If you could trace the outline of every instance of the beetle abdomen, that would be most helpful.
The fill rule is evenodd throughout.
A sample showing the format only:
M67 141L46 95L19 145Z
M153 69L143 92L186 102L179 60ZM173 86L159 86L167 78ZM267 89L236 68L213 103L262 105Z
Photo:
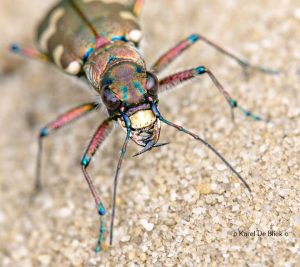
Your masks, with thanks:
M82 67L85 62L85 56L89 49L93 48L95 43L95 36L84 20L80 16L70 1L63 0L54 6L39 25L37 37L41 51L49 57L52 62L70 74L79 75L82 71ZM110 40L116 37L124 37L136 43L140 41L141 34L137 19L132 12L130 5L121 4L116 1L100 0L73 0L74 3L81 11L100 36L104 37Z

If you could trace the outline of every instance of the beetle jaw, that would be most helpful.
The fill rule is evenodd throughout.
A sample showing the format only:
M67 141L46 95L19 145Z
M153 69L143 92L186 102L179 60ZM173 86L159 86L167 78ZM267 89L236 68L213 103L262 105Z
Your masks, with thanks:
M153 147L157 142L159 138L161 125L159 120L155 115L151 109L142 109L144 110L139 110L131 115L129 117L131 125L131 139L137 144L143 147L146 147L148 143L151 143ZM126 127L124 122L120 117L119 121L123 129L126 130Z

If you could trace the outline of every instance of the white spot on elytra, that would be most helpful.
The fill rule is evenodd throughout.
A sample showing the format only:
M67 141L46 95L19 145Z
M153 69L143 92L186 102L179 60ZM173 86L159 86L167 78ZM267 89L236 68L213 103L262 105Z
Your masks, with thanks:
M61 68L62 68L61 62L61 58L63 54L64 50L64 49L63 45L59 45L54 49L53 54L53 56L55 64Z
M43 32L40 37L39 43L42 50L42 51L47 52L48 50L48 42L51 37L56 31L57 27L57 23L60 18L65 14L65 9L61 7L56 9L55 9L50 16L48 26Z
M79 62L75 61L71 62L65 70L67 73L75 75L79 73L81 69L81 64Z
M137 29L133 30L129 33L129 40L135 42L139 42L141 40L142 36L142 34L140 30L135 30Z
M121 18L128 20L132 20L135 21L138 19L133 15L134 14L128 11L121 11L119 14Z

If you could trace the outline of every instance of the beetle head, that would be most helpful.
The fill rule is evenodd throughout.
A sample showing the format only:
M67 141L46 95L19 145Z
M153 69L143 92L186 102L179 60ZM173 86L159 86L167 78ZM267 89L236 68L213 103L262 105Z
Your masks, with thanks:
M147 71L142 67L130 61L121 61L112 65L104 75L101 86L101 94L102 100L111 116L117 116L123 128L126 129L126 126L122 117L120 115L123 111L130 120L131 134L131 139L139 145L144 147L148 150L152 148L158 141L160 132L160 122L153 112L147 99L150 97L157 102L158 81L155 75Z

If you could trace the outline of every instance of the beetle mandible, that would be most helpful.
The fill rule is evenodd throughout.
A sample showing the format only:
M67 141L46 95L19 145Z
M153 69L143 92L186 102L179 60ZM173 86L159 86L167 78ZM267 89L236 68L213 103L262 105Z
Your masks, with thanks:
M157 75L186 50L198 41L204 42L235 61L242 66L244 70L250 68L267 73L274 74L278 72L259 66L254 66L231 53L199 34L191 34L159 57L147 71L146 63L138 48L142 35L138 22L144 0L134 0L129 4L122 4L117 1L99 0L61 0L50 10L38 27L37 36L40 51L14 44L11 48L13 52L54 64L68 74L85 78L98 94L99 102L86 103L74 108L47 124L40 130L37 167L35 185L36 190L41 188L40 174L41 166L42 140L51 133L77 119L95 110L99 103L104 103L108 113L108 118L101 123L91 140L81 160L81 167L85 178L95 201L100 218L100 228L96 251L100 250L105 230L103 218L106 212L102 202L87 171L90 162L95 153L112 130L113 121L118 121L126 132L126 136L121 151L114 179L112 211L110 229L110 243L112 245L118 176L128 143L130 139L143 148L137 155L167 143L159 143L161 123L171 126L201 142L209 149L239 178L249 191L251 190L248 184L224 157L210 144L196 134L168 120L159 112L158 105L159 101L158 94L166 90L170 90L179 84L202 75L206 73L228 103L233 117L233 109L238 108L244 115L256 120L262 120L262 118L243 108L228 93L210 70L204 66L200 66L173 74L158 80Z

